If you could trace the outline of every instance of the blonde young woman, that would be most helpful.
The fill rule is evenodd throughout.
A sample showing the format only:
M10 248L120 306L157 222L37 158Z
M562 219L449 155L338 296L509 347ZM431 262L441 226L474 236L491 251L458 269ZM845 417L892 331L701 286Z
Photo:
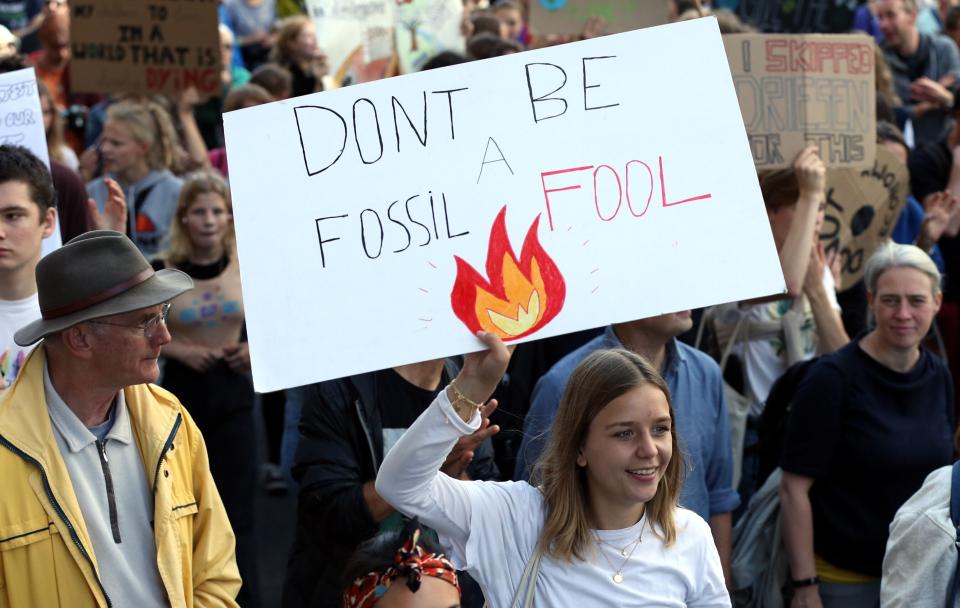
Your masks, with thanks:
M447 457L469 460L477 440L497 431L487 420L496 403L477 407L492 394L509 361L508 350L496 336L482 332L477 335L489 350L467 355L461 373L408 430L386 457L375 484L380 495L404 514L415 517L436 530L454 564L478 579L490 607L530 606L730 606L719 558L706 522L676 504L681 482L681 465L668 389L658 373L642 358L625 350L598 351L583 361L573 373L560 404L549 443L536 469L537 488L524 482L491 483L454 480L438 472Z
M170 170L176 154L176 135L169 114L156 103L123 101L109 107L99 147L105 175L88 183L87 190L102 213L109 194L108 177L119 183L128 204L127 234L145 256L150 257L158 253L174 215L182 183Z
M188 175L184 183L169 234L169 247L154 264L155 268L175 268L189 274L194 282L194 288L172 300L167 325L172 338L161 353L166 360L162 385L176 395L192 415L205 440L212 473L237 539L237 560L244 586L237 601L243 606L255 606L258 599L253 503L257 473L253 411L254 394L249 374L250 365L247 344L242 341L244 314L229 192L223 179L210 170Z

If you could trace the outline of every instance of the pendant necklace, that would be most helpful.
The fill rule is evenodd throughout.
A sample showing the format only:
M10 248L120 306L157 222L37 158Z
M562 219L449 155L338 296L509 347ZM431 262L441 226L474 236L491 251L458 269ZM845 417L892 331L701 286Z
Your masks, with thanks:
M616 584L620 584L624 581L623 570L642 540L642 536L643 528L641 528L640 534L636 540L621 549L618 550L621 556L625 558L618 569L617 569L604 553L601 546L599 550L600 554L614 572L612 579ZM609 546L616 549L618 548L605 542L595 533L595 537L599 544Z

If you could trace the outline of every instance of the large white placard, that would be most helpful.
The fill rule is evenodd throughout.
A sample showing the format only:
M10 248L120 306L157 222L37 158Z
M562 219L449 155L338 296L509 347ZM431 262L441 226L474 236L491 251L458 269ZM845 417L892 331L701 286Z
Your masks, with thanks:
M784 292L784 284L718 27L714 19L701 19L414 74L228 113L224 118L255 387L261 392L477 350L473 329L481 326L519 342L658 314Z
M42 160L46 166L50 166L49 156L41 108L34 69L32 67L0 74L0 144L19 145L27 148ZM58 222L57 227L50 236L42 241L42 254L44 255L60 247L61 240Z

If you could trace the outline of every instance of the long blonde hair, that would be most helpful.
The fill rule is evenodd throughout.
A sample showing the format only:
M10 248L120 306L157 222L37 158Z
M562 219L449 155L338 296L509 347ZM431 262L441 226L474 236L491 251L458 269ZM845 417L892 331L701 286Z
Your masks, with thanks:
M223 198L227 211L232 215L233 211L229 190L226 183L220 175L210 170L201 170L187 176L181 189L176 211L167 235L168 247L161 257L170 265L175 265L189 260L194 252L194 247L187 231L183 229L183 221L199 194L212 193L217 194ZM234 225L231 220L223 237L223 251L231 256L235 255L235 236Z
M600 411L616 398L639 386L651 383L665 394L670 409L672 457L653 497L645 506L647 521L658 524L653 530L669 546L675 542L677 533L674 516L682 480L682 460L677 439L672 403L668 387L658 372L643 357L624 349L595 351L580 363L570 377L560 403L545 451L534 466L533 483L540 486L546 509L546 520L539 540L546 552L556 559L572 562L573 558L582 559L594 542L589 517L588 494L585 470L577 464L578 454L584 443L591 423Z
M169 169L174 165L177 136L171 119L167 111L157 103L150 101L137 102L131 101L121 101L110 106L107 111L106 120L120 122L129 128L134 140L147 148L147 163L150 169Z

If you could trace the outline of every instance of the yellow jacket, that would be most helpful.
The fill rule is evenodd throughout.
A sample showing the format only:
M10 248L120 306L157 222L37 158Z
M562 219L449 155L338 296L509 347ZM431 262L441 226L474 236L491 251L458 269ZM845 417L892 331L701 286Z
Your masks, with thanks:
M43 374L45 355L42 344L29 356L15 383L0 400L0 608L37 607L104 608L112 606L101 585L97 561L69 475L55 440L44 397ZM159 572L172 608L233 607L241 582L235 560L235 538L210 472L203 438L186 410L171 393L153 385L137 385L123 389L134 434L154 497L154 526Z

